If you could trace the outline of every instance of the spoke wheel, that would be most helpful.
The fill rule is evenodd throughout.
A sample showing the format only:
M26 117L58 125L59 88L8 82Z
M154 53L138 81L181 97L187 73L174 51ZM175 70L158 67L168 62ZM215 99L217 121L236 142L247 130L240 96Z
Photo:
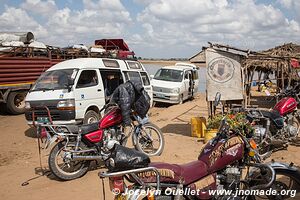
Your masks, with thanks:
M136 143L136 148L140 151L148 155L149 156L156 156L161 154L163 150L164 146L164 138L162 133L160 129L155 125L151 123L148 123L144 125L143 126L140 130L140 132L136 134L136 132L134 135Z
M65 150L74 150L75 148L75 143L70 143L66 148L64 142L58 142L53 148L50 153L50 154L48 162L50 170L55 176L62 180L70 180L78 178L82 176L88 171L89 167L89 162L87 161L73 161L71 157L72 157L71 153L70 153Z

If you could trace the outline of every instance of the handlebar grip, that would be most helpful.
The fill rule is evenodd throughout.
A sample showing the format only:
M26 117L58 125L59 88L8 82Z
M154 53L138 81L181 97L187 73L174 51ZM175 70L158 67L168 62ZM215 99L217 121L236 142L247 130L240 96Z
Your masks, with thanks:
M212 142L211 145L214 146L217 144L220 138L221 133L220 135L219 131L216 135L216 137L214 137Z

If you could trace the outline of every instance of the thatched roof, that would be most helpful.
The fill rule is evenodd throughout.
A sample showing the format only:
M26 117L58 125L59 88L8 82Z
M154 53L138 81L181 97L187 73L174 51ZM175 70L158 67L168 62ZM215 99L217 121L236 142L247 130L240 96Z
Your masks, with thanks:
M289 57L296 58L300 58L300 45L292 43L289 43L285 44L278 46L275 47L261 52L264 54L266 54L272 56Z
M244 59L243 64L246 67L252 70L269 71L275 71L279 70L280 72L283 68L284 73L288 76L291 76L293 80L294 79L299 79L299 77L295 70L291 67L290 63L291 59L295 58L299 60L300 60L300 45L299 45L292 43L288 43L264 51L258 52L254 54L249 55L248 57Z

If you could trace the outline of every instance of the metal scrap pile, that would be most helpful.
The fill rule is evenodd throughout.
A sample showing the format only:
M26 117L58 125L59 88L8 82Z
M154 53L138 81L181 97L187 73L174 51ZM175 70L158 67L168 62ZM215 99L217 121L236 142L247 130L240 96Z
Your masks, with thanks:
M134 52L129 51L127 44L121 39L108 39L96 40L94 45L88 47L82 44L78 44L62 48L58 47L51 46L34 40L34 35L30 32L25 33L0 33L0 57L45 57L55 59L70 59L86 57L105 57L134 58Z
M19 56L32 57L34 53L40 56L47 56L47 47L44 43L40 42L34 40L34 36L31 32L27 32L25 33L0 33L0 57L8 57Z

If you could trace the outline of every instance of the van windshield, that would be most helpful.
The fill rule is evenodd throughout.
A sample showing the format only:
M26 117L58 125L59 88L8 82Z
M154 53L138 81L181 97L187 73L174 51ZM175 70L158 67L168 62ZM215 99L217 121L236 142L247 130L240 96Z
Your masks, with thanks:
M159 80L168 81L177 82L181 82L183 78L183 71L179 70L169 69L159 69L156 74L155 73L154 79Z
M76 69L65 69L63 70L59 70L49 71L44 73L40 76L31 90L31 91L46 90L66 89L67 89L69 79L74 79L76 75L78 70Z

